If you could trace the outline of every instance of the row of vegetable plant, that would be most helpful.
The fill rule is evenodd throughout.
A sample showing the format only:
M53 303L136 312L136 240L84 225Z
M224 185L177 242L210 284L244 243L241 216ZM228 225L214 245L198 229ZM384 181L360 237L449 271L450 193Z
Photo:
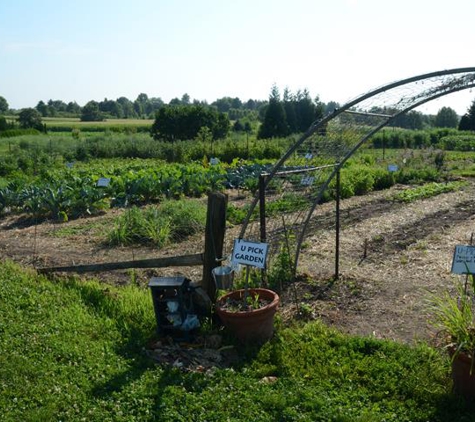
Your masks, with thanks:
M210 164L207 160L185 164L167 163L162 160L139 159L119 160L95 160L88 163L78 162L42 167L35 177L17 173L13 179L0 189L0 212L25 212L39 218L52 218L58 220L66 220L96 213L109 207L139 205L161 201L168 198L175 199L186 197L200 197L212 190L243 189L253 192L257 189L259 175L270 170L273 165L265 161L248 162L236 158L230 164L222 163L216 160ZM395 173L388 170L386 161L378 161L370 154L360 154L348 161L342 170L341 196L344 198L364 194L376 189L385 189L396 183L421 183L427 181L436 182L444 178L444 156L438 152L405 152L398 157L398 169ZM294 161L297 165L287 167L282 169L298 169L321 164L318 159L304 166L297 156ZM286 201L282 206L276 205L275 210L292 208L292 202L298 207L302 206L301 201ZM325 194L323 200L330 200L335 197L330 188ZM100 178L106 178L110 182L101 187L96 184Z

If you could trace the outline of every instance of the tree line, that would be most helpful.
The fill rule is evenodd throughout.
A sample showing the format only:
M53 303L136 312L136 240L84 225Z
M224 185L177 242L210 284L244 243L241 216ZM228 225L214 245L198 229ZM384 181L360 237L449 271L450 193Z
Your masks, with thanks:
M263 114L262 123L259 129L258 136L259 139L264 139L276 137L284 137L294 133L303 132L308 129L313 122L322 118L325 111L325 106L317 97L313 101L308 90L300 91L293 95L287 87L284 91L283 98L281 101L278 87L274 85L271 90L268 103L263 109Z
M123 96L114 100L105 98L102 102L93 100L89 101L82 107L74 101L67 103L61 100L55 100L51 99L47 101L40 100L34 108L43 117L79 117L84 121L99 121L110 118L121 118L125 119L134 118L153 119L157 111L162 107L168 105L159 97L150 97L144 93L140 93L135 100L131 100ZM250 99L246 102L242 102L239 98L225 97L218 99L209 105L206 101L195 100L191 101L190 96L186 93L180 98L173 98L168 104L170 106L188 106L190 105L207 107L215 109L219 112L227 113L232 121L249 116L254 113L257 116L258 109L268 102L259 100ZM0 96L0 115L15 111L10 109L5 98Z
M46 130L41 118L59 116L79 116L82 121L99 121L108 118L146 118L155 119L150 132L155 139L175 140L194 139L204 126L210 132L202 134L206 138L218 139L226 136L230 130L250 132L257 128L257 139L264 139L287 136L291 134L304 132L315 121L339 107L338 103L332 101L326 104L320 101L318 96L313 99L307 89L293 93L286 87L281 98L278 87L274 84L267 101L249 99L246 103L236 97L223 97L209 104L205 101L191 100L189 95L185 94L180 98L174 98L167 105L158 97L149 97L142 92L133 102L123 96L116 100L90 101L82 107L74 102L66 103L60 100L39 101L36 107L23 109L19 111L11 110L5 98L0 95L0 131L12 128L13 122L7 122L4 115L13 113L17 115L18 127L26 129L31 128L39 130ZM451 107L442 107L435 116L426 115L414 110L397 117L390 125L415 130L433 127L444 128L455 128L475 131L475 99L461 119ZM395 110L375 107L368 112L380 114L393 114ZM350 116L346 118L358 119Z

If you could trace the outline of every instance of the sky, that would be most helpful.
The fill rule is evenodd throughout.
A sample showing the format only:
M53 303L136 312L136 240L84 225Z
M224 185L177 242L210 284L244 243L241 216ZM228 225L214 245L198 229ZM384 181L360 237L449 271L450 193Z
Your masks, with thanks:
M41 100L75 101L82 106L90 100L117 99L123 95L133 101L141 92L167 102L186 93L193 99L210 102L225 96L262 100L267 99L274 83L282 93L286 87L293 92L305 89L324 102L335 101L341 104L382 85L416 75L447 69L475 66L473 43L475 39L475 0L469 0L184 0L14 0L0 0L0 93L14 109L33 107ZM443 106L451 107L463 115L475 97L475 92L465 91L435 100L417 110L434 114Z

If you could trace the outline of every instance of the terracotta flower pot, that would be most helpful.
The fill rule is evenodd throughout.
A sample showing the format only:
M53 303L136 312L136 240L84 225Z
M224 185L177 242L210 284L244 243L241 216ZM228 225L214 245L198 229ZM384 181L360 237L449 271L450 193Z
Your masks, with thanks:
M454 392L463 396L468 400L471 400L475 398L475 365L471 374L472 357L462 352L459 352L452 361L452 375ZM453 357L454 350L448 352Z
M274 330L274 316L279 303L279 296L271 290L259 288L248 289L250 298L254 298L258 295L259 300L264 300L269 303L256 309L240 310L230 308L226 305L231 301L237 302L244 301L245 289L230 292L221 297L216 303L216 311L224 326L228 328L237 338L242 344L257 343L261 344L267 341L272 337Z

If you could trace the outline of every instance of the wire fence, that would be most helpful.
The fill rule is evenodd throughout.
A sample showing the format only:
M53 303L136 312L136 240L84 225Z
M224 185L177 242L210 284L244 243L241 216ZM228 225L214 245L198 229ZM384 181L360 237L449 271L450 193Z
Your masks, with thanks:
M463 68L438 72L417 76L385 85L350 101L321 120L314 123L289 149L274 166L270 172L262 175L260 187L249 207L249 211L239 237L259 241L266 241L269 245L269 266L277 253L285 247L291 256L295 275L304 240L324 223L313 215L317 206L336 197L334 193L336 176L349 158L373 135L399 117L419 106L442 96L475 86L475 68Z

